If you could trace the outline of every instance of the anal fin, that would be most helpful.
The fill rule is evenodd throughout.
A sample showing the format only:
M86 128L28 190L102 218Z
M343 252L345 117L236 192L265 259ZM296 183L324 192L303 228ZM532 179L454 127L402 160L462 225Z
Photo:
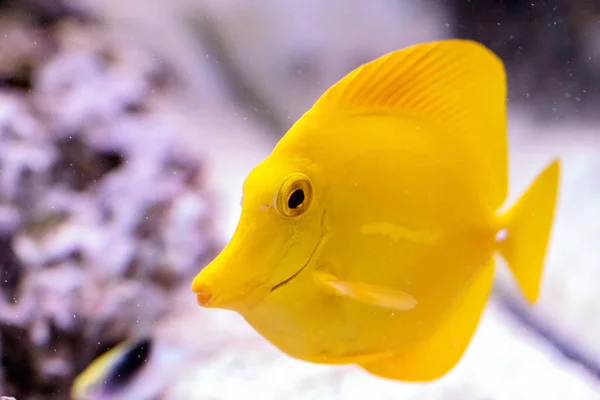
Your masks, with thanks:
M431 381L440 378L450 371L460 360L469 344L478 325L492 287L494 275L494 263L492 259L484 268L473 282L458 305L449 316L447 321L428 339L423 341L406 353L398 355L371 363L360 364L362 368L375 375L385 378L404 381L421 382Z

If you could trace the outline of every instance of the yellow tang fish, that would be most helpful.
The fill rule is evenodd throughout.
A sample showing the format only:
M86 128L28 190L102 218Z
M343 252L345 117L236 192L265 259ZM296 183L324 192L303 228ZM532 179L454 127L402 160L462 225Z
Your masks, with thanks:
M473 41L453 39L420 44L387 54L354 70L326 91L311 109L294 124L276 146L272 153L250 173L244 184L241 216L233 237L222 253L195 277L192 287L201 306L234 310L280 350L293 357L316 363L358 365L376 376L405 381L431 381L444 375L459 362L478 324L493 283L495 253L504 256L528 302L533 303L538 299L541 277L556 206L560 164L557 158L544 170L510 210L499 213L508 193L507 97L505 69L500 59L486 47Z

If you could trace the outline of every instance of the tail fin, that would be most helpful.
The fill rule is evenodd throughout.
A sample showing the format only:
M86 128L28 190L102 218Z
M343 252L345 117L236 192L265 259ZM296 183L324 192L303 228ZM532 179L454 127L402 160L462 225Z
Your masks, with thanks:
M555 160L542 172L510 210L500 217L501 226L506 230L506 236L499 243L499 252L507 262L528 302L532 304L536 302L539 296L541 279L555 212L560 172L560 160Z

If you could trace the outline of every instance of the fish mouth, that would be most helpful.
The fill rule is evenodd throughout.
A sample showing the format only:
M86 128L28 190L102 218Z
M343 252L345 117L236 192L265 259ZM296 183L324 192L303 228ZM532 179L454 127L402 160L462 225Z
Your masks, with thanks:
M325 212L322 213L321 220L321 233L318 241L306 262L294 273L286 279L278 283L270 289L270 293L272 293L276 290L289 283L295 278L310 264L318 250L321 248L324 241L325 235L325 228L324 224L325 220Z

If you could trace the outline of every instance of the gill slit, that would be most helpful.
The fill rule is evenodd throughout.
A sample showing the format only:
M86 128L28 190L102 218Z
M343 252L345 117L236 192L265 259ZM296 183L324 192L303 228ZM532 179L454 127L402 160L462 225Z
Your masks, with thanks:
M326 232L325 225L325 211L324 211L321 218L321 234L317 244L310 255L308 259L302 267L289 277L283 281L277 284L270 289L271 293L277 289L283 286L293 280L302 271L308 266L313 259L318 250L322 247L324 240Z

